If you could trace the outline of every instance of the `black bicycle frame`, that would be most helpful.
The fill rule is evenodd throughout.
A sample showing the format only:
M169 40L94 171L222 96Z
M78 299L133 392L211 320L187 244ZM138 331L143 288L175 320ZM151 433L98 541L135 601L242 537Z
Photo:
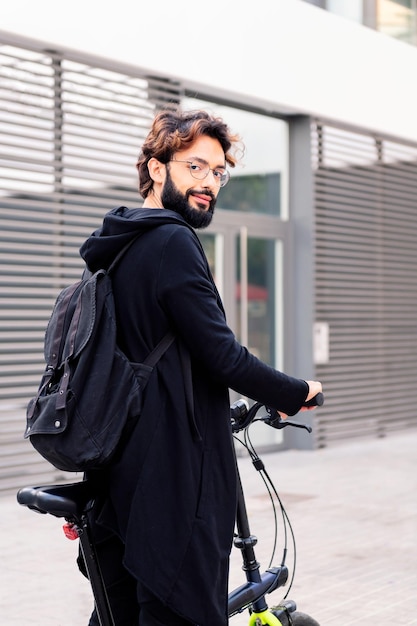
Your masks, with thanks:
M261 575L259 562L257 561L254 548L257 542L257 537L251 534L244 495L239 470L236 462L237 484L237 501L236 524L237 535L234 540L234 546L241 550L243 565L247 582L229 593L228 611L229 617L241 611L250 604L254 612L264 612L268 607L265 598L266 594L285 584L288 577L288 570L286 566L272 567Z

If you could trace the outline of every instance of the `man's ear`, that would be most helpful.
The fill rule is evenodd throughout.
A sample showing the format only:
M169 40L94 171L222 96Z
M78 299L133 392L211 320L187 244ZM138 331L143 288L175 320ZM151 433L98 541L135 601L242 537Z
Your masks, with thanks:
M148 162L148 168L149 174L152 180L156 183L162 184L165 180L166 174L166 165L157 160L154 156Z

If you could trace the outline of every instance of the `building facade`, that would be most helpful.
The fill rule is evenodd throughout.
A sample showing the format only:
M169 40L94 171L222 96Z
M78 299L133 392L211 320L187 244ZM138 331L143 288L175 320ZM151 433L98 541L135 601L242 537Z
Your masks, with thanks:
M23 32L0 31L0 226L1 284L0 412L2 433L0 449L0 489L19 486L27 473L40 479L61 479L23 442L25 404L35 392L42 368L43 333L58 290L77 279L83 267L77 251L83 240L99 225L105 212L117 205L140 206L134 164L156 109L167 107L205 108L223 116L245 142L245 156L220 196L214 224L200 235L226 307L228 319L238 338L265 361L292 374L324 381L326 405L315 413L313 436L299 430L284 434L257 429L253 438L261 445L273 449L291 446L305 448L330 446L345 438L384 436L399 429L416 428L414 372L417 364L416 282L417 270L417 132L409 111L414 110L410 86L394 81L416 61L416 48L356 23L350 16L333 15L306 2L293 1L286 3L261 2L260 7L274 7L282 36L279 42L268 41L249 54L246 49L224 76L221 56L213 68L199 52L181 63L182 47L163 61L142 55L142 62L128 64L121 50L115 58L72 47L45 39L33 39ZM332 64L315 49L307 59L314 32L321 50L343 51L354 42L359 55L365 49L398 66L374 92L381 70L376 66L367 87L368 56L352 77L342 57L335 76ZM397 87L394 110L379 98ZM237 23L225 6L223 28ZM300 38L296 42L287 35L290 28ZM238 25L248 25L244 15Z
M313 5L374 29L398 40L413 45L417 44L417 0L305 0Z

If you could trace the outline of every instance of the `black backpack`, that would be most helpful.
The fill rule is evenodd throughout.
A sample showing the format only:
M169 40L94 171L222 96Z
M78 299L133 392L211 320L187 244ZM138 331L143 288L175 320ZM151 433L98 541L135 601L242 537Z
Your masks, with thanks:
M36 450L48 461L58 469L66 471L80 471L102 468L113 458L122 437L135 422L141 411L143 390L155 365L175 339L174 333L168 332L143 363L132 363L117 345L117 332L111 275L113 269L135 238L118 255L107 271L102 269L63 290L57 299L45 333L44 355L47 366L42 377L37 395L29 402L27 410L27 425L24 437L29 439Z

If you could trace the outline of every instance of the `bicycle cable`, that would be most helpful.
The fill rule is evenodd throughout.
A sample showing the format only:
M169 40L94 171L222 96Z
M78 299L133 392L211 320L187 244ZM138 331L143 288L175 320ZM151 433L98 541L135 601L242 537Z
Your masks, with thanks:
M274 536L272 550L268 568L271 567L276 553L278 538L278 521L276 501L278 502L281 513L284 538L283 557L282 555L281 567L285 564L288 552L288 534L290 534L293 551L293 563L292 572L289 584L283 599L286 599L291 589L294 582L297 558L295 536L293 528L282 501L274 484L255 448L249 434L250 425L258 421L262 421L262 419L254 419L244 430L244 440L240 439L237 435L233 435L234 439L240 443L245 448L249 455L253 465L260 475L269 496L273 513L274 525Z

